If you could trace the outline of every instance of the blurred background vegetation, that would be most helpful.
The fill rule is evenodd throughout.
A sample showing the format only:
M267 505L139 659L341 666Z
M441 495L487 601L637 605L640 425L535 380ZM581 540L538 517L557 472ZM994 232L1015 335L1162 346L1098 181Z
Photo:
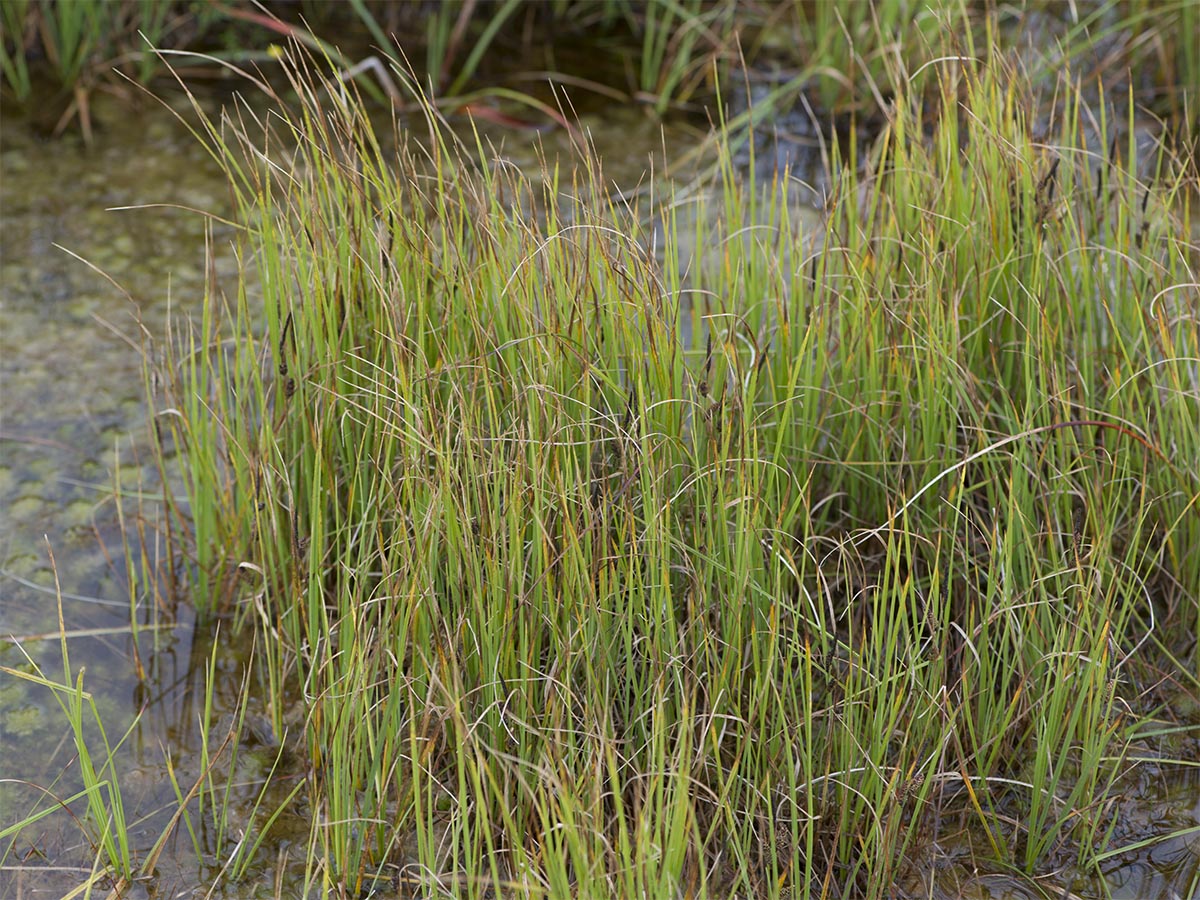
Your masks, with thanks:
M274 66L279 43L290 37L329 57L378 101L391 91L372 59L411 71L436 102L460 104L478 93L542 92L548 80L570 85L575 103L590 93L610 101L637 102L654 116L693 108L717 95L719 85L740 81L743 68L774 84L802 88L821 112L871 116L930 61L935 36L950 22L973 21L977 34L961 34L964 49L993 27L1011 32L1006 43L1018 48L1024 38L1043 50L1030 73L1033 81L1069 67L1081 80L1127 83L1137 103L1164 116L1188 116L1200 75L1200 5L1192 0L1135 0L1069 3L1040 0L1010 5L983 0L792 0L521 0L420 2L283 0L8 0L0 5L0 55L5 99L35 109L48 130L58 133L76 122L89 135L89 98L97 89L135 97L132 85L148 85L165 74L166 59L190 81L230 77L232 66Z

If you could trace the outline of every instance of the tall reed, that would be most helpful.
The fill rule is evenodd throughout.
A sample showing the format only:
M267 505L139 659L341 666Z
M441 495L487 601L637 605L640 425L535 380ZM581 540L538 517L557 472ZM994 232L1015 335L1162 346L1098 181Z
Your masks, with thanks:
M378 135L358 100L296 52L289 67L299 105L268 121L244 112L201 122L201 136L227 171L239 205L241 281L231 296L212 285L201 321L175 333L162 423L186 457L188 477L174 513L189 530L199 606L257 631L268 645L276 728L282 733L290 683L303 699L316 883L350 896L384 876L478 898L496 884L519 896L782 895L884 897L893 885L932 878L917 850L951 822L969 821L979 860L1035 874L1064 845L1088 868L1105 852L1105 795L1120 774L1131 726L1120 714L1160 660L1151 647L1185 653L1194 678L1200 571L1197 276L1173 161L1164 155L1148 184L1128 156L1092 166L1078 147L1082 109L1065 116L1054 147L1029 137L1027 91L989 46L937 64L935 104L900 93L881 140L864 161L834 152L836 185L816 235L800 227L785 178L765 191L737 180L726 157L710 200L694 200L699 257L683 257L677 227L684 198L666 197L651 220L606 192L602 161L548 162L535 180L453 137L431 109Z

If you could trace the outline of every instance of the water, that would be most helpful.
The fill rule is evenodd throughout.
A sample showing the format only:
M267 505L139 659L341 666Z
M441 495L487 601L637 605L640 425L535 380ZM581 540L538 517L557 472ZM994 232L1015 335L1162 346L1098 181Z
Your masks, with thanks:
M132 609L122 546L123 532L111 494L115 478L129 491L156 490L156 473L145 450L140 325L161 332L169 301L179 310L197 310L202 296L204 223L200 217L173 208L112 212L107 208L156 202L219 210L225 195L223 176L165 110L135 111L97 99L98 141L88 150L75 135L43 142L27 122L7 120L0 143L3 219L0 442L0 665L63 681L53 558L63 594L62 612L72 670L85 669L84 688L91 692L113 743L134 726L120 757L120 778L134 819L134 842L144 852L156 823L172 810L173 796L164 771L164 752L183 709L181 693L195 676L191 609ZM0 720L5 748L0 796L0 820L6 825L47 804L36 784L63 798L79 788L75 749L61 711L49 689L0 674ZM50 817L21 835L2 862L0 895L11 896L14 886L52 892L76 886L92 867L93 853L79 827L66 815ZM149 677L144 688L135 676L133 624L155 627L140 636L141 657ZM71 253L112 274L126 290L119 290Z

